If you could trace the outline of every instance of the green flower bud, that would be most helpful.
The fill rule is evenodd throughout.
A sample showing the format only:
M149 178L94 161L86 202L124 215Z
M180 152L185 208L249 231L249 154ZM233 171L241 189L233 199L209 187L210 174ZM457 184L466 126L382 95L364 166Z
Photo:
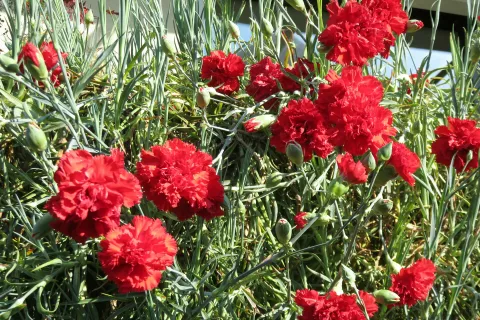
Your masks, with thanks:
M466 162L469 163L473 158L473 150L469 150L466 157Z
M272 173L267 177L266 182L265 184L267 188L273 188L277 186L282 182L284 174L279 172L275 172L273 173Z
M48 144L46 136L42 129L36 124L33 122L28 125L26 133L26 139L28 143L32 149L37 152L42 152L46 150Z
M237 24L236 25L233 21L229 21L228 24L229 31L231 35L234 39L238 39L240 36L240 30Z
M276 120L276 116L269 114L265 114L267 115L262 115L254 117L250 119L244 123L244 128L245 128L247 132L254 132L265 129L271 126Z
M390 159L392 152L393 143L391 142L390 142L378 150L377 156L380 161L387 161Z
M276 223L275 230L277 239L281 244L285 245L290 241L292 233L292 229L290 224L287 220L282 218L282 219L278 220L277 225Z
M376 167L376 161L371 151L369 151L362 157L361 162L364 166L366 168L370 171L373 171Z
M286 148L286 153L289 160L293 163L298 166L302 165L304 160L303 151L301 145L295 142L291 142L290 144L289 142Z
M385 215L390 212L393 208L393 201L389 199L381 199L375 203L372 209L372 212L379 215Z
M376 290L373 294L377 303L386 305L391 304L397 303L400 301L400 297L395 293L389 290L381 289L383 290Z
M246 212L246 210L245 206L242 201L239 201L238 204L238 209L237 209L239 214L243 216Z
M6 55L0 55L0 66L4 69L9 72L16 73L20 73L20 70L16 60Z
M85 15L84 20L87 25L93 24L95 21L94 17L93 12L92 10L88 10L88 11Z
M321 213L316 223L317 224L323 226L325 226L329 224L336 219L331 218L328 214L324 213Z
M356 277L356 275L353 270L346 266L347 265L342 264L342 269L343 277L348 283L351 287L356 287L355 283Z
M263 34L267 37L271 37L274 31L274 29L270 21L265 18L262 19L262 24L261 29Z
M393 260L388 253L389 252L385 252L386 254L386 259L388 266L390 266L395 274L398 274L402 268L402 266Z
M167 35L163 35L161 39L161 46L163 51L166 55L170 57L174 56L176 51L175 48L174 44L168 39Z
M284 0L289 4L296 10L301 12L306 13L306 8L303 0Z
M209 91L204 88L200 88L196 96L196 103L199 108L204 108L208 106L210 102L210 95Z
M423 28L424 27L424 23L422 21L413 19L407 22L407 33L413 33Z
M393 166L387 165L383 167L382 167L376 178L374 185L378 187L383 186L388 182L391 180L395 179L398 175L396 171Z
M44 60L43 56L38 47L31 43L27 43L22 49L21 53L24 66L25 66L32 76L35 79L39 81L46 81L49 77L48 70Z
M333 179L330 183L328 187L328 193L333 199L337 199L341 197L346 193L348 192L349 188L347 185L345 185L337 179Z
M54 217L53 217L48 213L47 213L38 220L33 227L32 235L33 233L33 238L38 240L42 238L52 229L50 225L51 222L54 221Z

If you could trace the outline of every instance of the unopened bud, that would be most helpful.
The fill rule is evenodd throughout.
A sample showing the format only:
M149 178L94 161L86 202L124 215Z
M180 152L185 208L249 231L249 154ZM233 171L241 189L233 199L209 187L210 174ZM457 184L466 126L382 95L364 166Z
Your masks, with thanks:
M336 219L331 218L327 213L321 213L317 221L318 224L322 226L325 226L329 224Z
M26 133L26 138L27 142L34 151L38 152L42 152L46 150L48 144L46 136L42 129L36 124L32 122L28 125Z
M369 151L362 157L361 162L364 166L364 167L368 169L368 171L373 171L376 167L376 161L371 151Z
M274 29L270 21L265 18L262 19L262 24L261 29L263 34L267 37L269 37L273 35Z
M378 150L377 156L380 161L387 161L390 159L392 152L393 143L391 142L390 142Z
M88 11L85 15L84 20L87 25L93 24L95 21L94 17L93 12L92 10L88 10Z
M32 43L27 43L22 49L21 54L22 60L23 58L23 63L34 79L41 81L46 81L49 77L48 70L46 65L42 54L39 49Z
M265 184L267 188L272 188L276 187L282 182L284 174L277 171L278 172L271 173L267 178Z
M356 276L353 270L346 266L347 265L342 264L342 268L343 272L342 273L345 280L347 280L348 284L352 287L356 287L355 283L356 277Z
M161 39L161 46L164 53L169 57L174 56L175 52L176 52L174 44L170 41L166 35L163 35Z
M389 165L385 165L387 166L382 167L378 174L374 183L377 187L383 186L388 182L391 180L395 179L398 175L396 171L393 166Z
M413 33L423 28L424 27L424 23L422 21L413 19L407 22L407 33Z
M375 203L372 209L372 212L379 215L384 215L390 212L393 208L393 201L389 199L381 199Z
M204 108L208 106L210 102L210 94L208 90L205 89L207 88L200 88L196 96L196 103L199 108Z
M469 150L466 157L466 162L469 163L473 158L473 150Z
M402 266L393 260L388 253L389 252L385 252L386 254L386 259L387 263L392 269L395 274L397 274L401 271L402 267Z
M231 35L234 39L238 39L240 36L240 30L237 24L236 25L233 21L229 21L228 24L228 28Z
M398 303L400 300L400 298L396 293L389 290L381 289L383 290L376 290L373 294L377 303L386 305L391 304Z
M298 166L302 165L304 160L303 151L301 145L295 142L292 142L287 145L286 149L286 153L289 160L293 163Z
M286 2L292 6L295 10L306 13L306 8L303 0L285 0Z
M52 216L48 213L47 213L39 219L35 224L33 227L32 234L34 239L40 239L44 237L52 228L50 225L51 222L54 221L54 217Z
M244 123L244 127L247 132L254 132L265 129L269 127L276 121L276 117L275 116L270 114L265 114L267 115L262 115L254 117L250 119Z
M292 233L292 229L290 224L287 220L282 218L282 219L278 220L277 225L276 223L275 230L277 239L281 244L285 245L290 241Z
M348 192L349 188L348 186L343 184L339 179L335 179L330 182L330 183L328 187L328 192L330 196L334 199L337 199L341 197L346 193Z
M0 66L5 70L9 72L15 73L19 73L20 72L19 67L16 61L12 58L6 55L0 55Z

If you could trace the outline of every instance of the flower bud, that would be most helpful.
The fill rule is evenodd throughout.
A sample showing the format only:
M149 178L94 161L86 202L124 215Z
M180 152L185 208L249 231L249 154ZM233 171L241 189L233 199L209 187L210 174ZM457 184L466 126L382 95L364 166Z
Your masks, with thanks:
M166 55L170 57L174 56L176 51L175 48L174 44L168 39L167 35L163 35L161 39L161 46L163 51Z
M238 204L237 212L242 216L246 213L246 208L242 201L239 201Z
M278 172L271 173L267 178L265 184L267 188L273 188L277 186L282 182L284 174L277 171Z
M423 127L422 123L418 120L414 122L412 126L412 133L415 134L420 134L422 131Z
M26 133L26 138L27 142L34 151L38 152L42 152L46 150L48 144L46 136L42 129L36 124L33 122L28 125Z
M372 212L379 215L384 215L390 212L393 208L393 201L389 199L381 199L375 203L372 209Z
M390 266L395 274L398 274L402 268L402 266L393 260L388 253L389 252L385 252L386 254L386 259L388 266Z
M390 159L392 152L392 148L393 144L394 143L390 142L378 150L377 156L380 161L387 161Z
M400 301L400 298L396 293L389 290L381 289L383 290L376 290L373 294L377 303L387 305L396 303Z
M204 88L200 88L196 96L196 103L199 108L204 108L208 106L210 102L210 95L209 91Z
M356 277L356 276L353 270L346 266L347 265L342 264L342 268L343 278L347 280L348 284L352 287L356 287L355 283Z
M393 166L387 165L383 167L382 167L378 174L374 183L376 187L383 186L388 182L391 180L395 179L398 175L396 171Z
M277 225L276 223L275 230L277 239L281 244L285 245L290 241L292 233L292 229L290 224L287 220L282 218L282 219L278 220Z
M321 226L326 226L332 222L336 219L331 218L327 213L321 213L316 223L317 224Z
M332 46L327 46L320 42L319 42L317 46L317 49L320 54L325 54L329 52L332 48Z
M228 24L228 28L231 35L234 39L238 39L240 36L240 30L237 24L236 25L233 21L229 21Z
M52 216L48 213L47 213L39 219L35 224L32 231L33 238L37 240L43 238L52 228L50 225L51 222L54 221L54 217Z
M20 73L19 67L16 61L12 58L6 55L0 55L0 66L5 70L9 72L16 73Z
M349 188L348 186L343 184L339 179L335 179L330 182L330 183L328 187L328 193L333 199L337 199L341 197L346 193L348 192Z
M466 157L466 162L469 163L473 158L473 150L469 150Z
M364 167L368 169L368 171L373 171L376 167L376 161L371 151L369 151L362 157L361 162L364 166Z
M94 17L93 12L92 10L88 10L88 11L85 15L84 20L87 25L93 24L95 21Z
M306 8L303 0L286 0L286 2L292 6L295 10L306 13Z
M265 129L269 127L276 121L276 117L275 116L270 114L265 114L267 115L262 115L254 117L250 119L244 123L244 127L247 132L254 132Z
M423 28L424 27L424 23L422 21L413 19L414 20L409 20L407 23L407 33L413 33Z
M262 19L262 24L261 29L263 34L267 37L271 37L274 31L274 29L270 21L265 18Z
M39 49L32 43L29 42L23 47L18 59L23 59L23 63L34 79L41 81L47 80L49 76L47 67L44 60L43 56Z
M304 158L303 153L303 151L301 145L295 142L291 142L290 144L289 142L286 148L286 153L289 160L293 163L298 166L302 166Z

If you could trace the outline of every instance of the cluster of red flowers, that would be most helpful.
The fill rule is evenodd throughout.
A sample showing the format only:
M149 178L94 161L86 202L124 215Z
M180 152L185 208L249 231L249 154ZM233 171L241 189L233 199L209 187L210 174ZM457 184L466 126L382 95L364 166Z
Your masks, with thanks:
M407 33L408 16L402 7L400 0L364 0L360 3L355 0L348 0L345 6L341 7L337 0L332 0L326 7L330 14L326 29L319 36L319 41L325 46L331 48L327 55L327 59L344 65L348 65L352 64L358 66L365 65L369 59L380 53L384 58L389 57L390 47L394 45L395 40L394 33L398 34Z
M60 77L62 73L62 70L59 64L59 57L56 50L55 50L53 42L43 42L39 48L32 43L29 42L24 45L18 57L21 72L24 72L24 63L30 63L36 67L40 67L42 62L44 63L48 72L50 73L50 80L55 87L59 86L61 83ZM68 55L67 53L61 53L61 57L64 62Z
M209 80L208 86L215 87L217 92L227 95L231 95L233 93L238 91L240 87L240 82L238 78L239 76L243 76L245 65L242 59L238 55L230 53L226 56L224 52L220 50L212 51L209 56L204 56L201 71L201 78L205 80Z
M207 220L224 215L221 205L224 199L224 189L216 172L212 167L212 158L209 154L196 150L195 146L184 142L178 139L168 141L162 146L153 146L150 151L143 150L141 154L142 160L137 163L137 176L148 200L153 201L159 210L174 212L180 220L186 220L196 214Z
M475 127L477 124L475 120L465 120L449 117L448 120L448 126L439 126L435 131L437 138L432 145L432 153L436 155L436 161L441 164L449 167L453 159L453 166L456 168L457 172L467 171L478 167L478 155L480 147L480 128Z
M334 290L324 295L320 295L317 291L305 289L296 291L295 300L296 304L303 308L302 313L298 318L299 320L336 319L363 320L365 317L361 308L358 304L355 295L341 294L337 294ZM435 280L435 275L436 269L432 261L422 258L409 267L400 269L400 273L391 275L392 280L392 284L389 290L397 294L400 299L399 303L394 303L394 307L403 305L412 306L418 302L426 300ZM368 316L372 317L378 310L375 297L370 294L363 291L359 291L359 295L362 301Z
M297 318L301 320L347 319L352 320L364 320L365 318L363 311L357 303L356 295L338 294L334 291L329 292L324 295L319 295L318 291L305 289L296 291L295 303L303 308L303 313ZM370 318L379 310L374 297L370 294L361 290L359 293L367 312Z
M288 92L293 92L301 89L301 85L298 83L297 79L299 80L310 76L315 67L314 64L306 59L298 59L294 66L290 68L286 68L284 73L279 63L273 63L270 57L266 57L255 64L252 65L250 69L250 80L246 90L247 93L254 98L255 102L260 102L281 91ZM277 106L277 99L269 99L263 106L268 109Z

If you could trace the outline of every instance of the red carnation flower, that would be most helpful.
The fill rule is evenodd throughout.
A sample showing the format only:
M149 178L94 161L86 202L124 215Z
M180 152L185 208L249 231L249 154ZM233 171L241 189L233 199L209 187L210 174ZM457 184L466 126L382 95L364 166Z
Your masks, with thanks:
M313 152L319 157L326 158L332 152L333 148L329 141L329 135L325 126L323 117L315 107L313 103L306 98L297 101L293 100L288 103L287 107L282 110L275 123L271 126L272 137L270 143L280 152L284 153L288 143L294 141L301 145L304 155L304 160L309 161L312 157Z
M238 55L229 53L227 57L223 51L218 50L216 51L212 51L210 55L203 57L203 61L201 71L201 78L205 80L212 79L208 82L208 86L215 87L217 92L227 95L230 95L239 90L240 84L238 77L243 76L245 65L242 59Z
M432 153L436 155L436 162L449 167L451 162L455 156L454 165L458 173L465 169L467 171L478 167L478 154L480 147L480 128L476 128L476 120L464 120L448 117L448 126L440 126L436 128L435 133L437 135L437 139L432 144ZM469 152L472 152L473 157L467 165L467 157Z
M389 25L375 18L367 7L353 0L349 0L343 8L339 5L338 0L333 0L326 6L330 14L326 29L320 34L318 40L324 45L332 48L327 55L327 59L343 65L347 65L352 64L358 66L362 66L366 64L368 59L372 58L379 53L385 54L388 51L386 45L394 42L394 38L390 30Z
M173 264L175 256L177 252L177 245L175 240L166 230L159 219L153 219L143 216L135 216L131 224L121 226L110 231L105 238L100 244L103 250L97 254L103 270L110 280L114 282L118 287L119 293L140 292L153 289L157 287L161 279L161 272Z
M84 150L76 150L65 153L60 160L54 178L58 186L59 192L48 201L45 207L55 219L51 224L53 228L71 237L77 241L83 243L90 237L94 238L103 235L120 224L120 212L122 205L129 208L138 203L142 196L140 185L134 175L126 171L124 167L124 154L117 149L112 149L110 156L101 155L94 157L88 152Z
M307 217L306 219L307 213L305 212L300 212L294 217L295 227L295 228L299 230L304 228L308 222Z
M305 289L296 291L295 303L303 308L302 314L297 318L300 320L323 320L327 319L350 320L364 320L365 317L360 307L357 303L356 295L338 294L336 292L332 291L325 295L319 295L317 291ZM371 294L361 291L359 293L368 313L369 317L371 317L378 311L378 307L373 296Z
M150 151L142 150L141 155L142 160L137 163L137 176L148 200L153 201L159 210L174 212L181 221L191 218L195 213L207 220L224 214L221 205L224 199L224 189L216 172L212 167L212 157L205 152L197 151L195 147L178 139L168 140L163 146L153 146Z
M53 85L57 87L61 84L60 77L62 70L59 64L59 58L57 52L54 47L53 42L43 42L39 50L35 45L31 43L27 43L22 49L18 57L19 62L26 62L27 60L31 61L34 65L38 67L40 63L39 62L37 55L39 52L43 58L48 71L50 72L50 79ZM68 55L67 53L61 53L62 60L65 61ZM23 67L23 63L20 63L20 70L24 73Z
M280 65L272 62L270 57L266 57L255 64L252 65L250 69L250 80L249 84L246 88L246 92L253 97L255 102L259 102L279 92L280 90L277 83L283 76ZM269 109L275 106L277 99L271 99L264 104L265 108Z
M374 76L363 76L361 68L357 67L345 67L340 78L332 69L325 79L331 83L320 85L319 96L315 103L317 107L324 116L326 122L330 124L332 136L330 142L336 146L343 146L345 151L355 156L362 155L370 149L374 154L396 134L396 130L392 127L393 117L391 111L378 105L383 98L383 88L380 82Z
M351 154L347 153L344 155L338 155L336 159L339 170L341 175L344 180L352 184L362 184L366 182L368 178L367 171L363 164L359 161L355 162Z
M394 292L400 296L400 301L397 305L405 305L412 306L418 302L426 300L435 280L435 276L436 268L432 261L422 258L414 263L413 265L407 268L402 268L398 274L391 274L392 281L392 285L389 290Z
M393 166L396 172L408 183L412 186L416 185L415 184L415 180L413 174L416 170L420 168L421 164L420 160L417 154L413 152L409 149L405 145L401 143L393 142L392 153L390 158L386 164Z

